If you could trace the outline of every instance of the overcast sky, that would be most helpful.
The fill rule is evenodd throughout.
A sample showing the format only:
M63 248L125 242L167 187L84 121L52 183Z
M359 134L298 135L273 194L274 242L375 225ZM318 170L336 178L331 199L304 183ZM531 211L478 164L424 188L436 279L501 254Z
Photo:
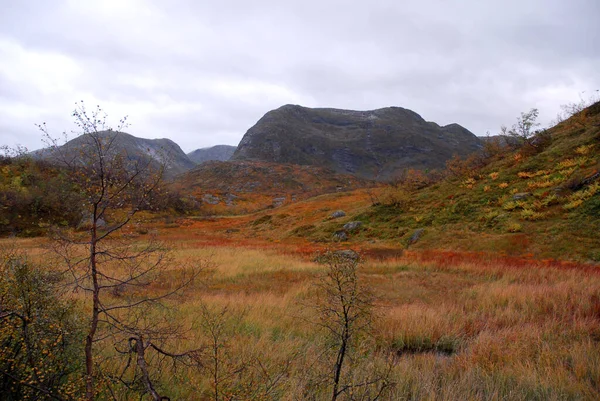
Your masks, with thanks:
M441 125L457 122L478 135L497 132L502 124L511 125L520 112L536 107L540 110L540 122L547 125L560 110L560 105L584 98L600 87L600 0L483 0L355 1L301 0L297 1L225 0L89 0L0 0L0 144L27 146L30 150L42 147L41 136L34 124L46 122L54 134L73 129L70 115L76 101L83 100L90 106L101 105L115 123L124 115L130 116L128 132L139 137L173 139L187 152L197 148L221 144L236 145L249 127L268 111L284 104L366 110L390 106L406 107Z

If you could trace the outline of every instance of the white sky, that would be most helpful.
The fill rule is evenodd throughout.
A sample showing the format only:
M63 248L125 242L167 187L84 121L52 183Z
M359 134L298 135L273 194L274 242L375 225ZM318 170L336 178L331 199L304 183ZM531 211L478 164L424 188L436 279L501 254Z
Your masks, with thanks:
M406 107L441 125L457 122L478 135L498 132L500 125L511 125L522 111L539 108L541 124L548 125L564 104L577 101L600 88L600 0L514 0L496 1L468 0L371 1L335 0L272 1L116 0L0 0L0 145L23 145L33 150L42 146L41 136L34 124L45 122L56 135L73 128L70 115L76 101L83 100L90 106L101 105L115 124L122 116L129 115L129 134L149 138L167 137L175 141L186 151L218 144L236 145L248 128L269 110L290 103L313 107L332 107L362 110L393 106Z

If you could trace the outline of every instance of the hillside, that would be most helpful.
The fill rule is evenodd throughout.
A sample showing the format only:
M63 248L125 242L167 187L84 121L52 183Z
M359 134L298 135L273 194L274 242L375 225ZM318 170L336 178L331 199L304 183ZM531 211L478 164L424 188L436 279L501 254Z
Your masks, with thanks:
M497 153L457 162L444 178L418 190L407 181L399 185L328 195L286 206L275 212L266 211L235 224L243 232L249 230L270 238L301 238L326 244L339 242L339 232L344 230L348 238L346 246L433 249L476 252L480 251L519 256L600 261L600 240L598 236L600 225L600 102L539 135L531 142L545 143L534 149L523 147L518 149L500 148ZM347 214L341 218L332 218L331 213L338 209L344 209ZM344 229L345 223L360 220L360 228ZM266 222L257 226L257 221Z
M188 170L194 167L195 165L175 142L169 139L149 139L141 138L122 132L105 131L99 133L102 138L107 138L115 137L114 148L124 152L131 158L143 158L150 157L160 163L166 162L165 177L171 178ZM88 135L81 135L69 141L56 150L43 149L32 153L36 157L51 160L57 156L57 152L63 152L67 155L73 155L77 154L77 150L85 146L89 141Z
M209 161L198 166L179 177L173 186L179 191L202 201L204 211L211 211L215 213L244 213L273 206L280 206L321 194L348 190L374 185L374 183L349 175L342 175L320 167L245 161L231 161L227 162Z
M188 158L195 163L200 164L207 161L228 161L236 150L236 146L224 145L216 145L216 146L204 148L197 149L187 154Z
M392 107L369 111L356 111L324 108L314 109L293 105L286 105L268 113L246 132L231 160L251 160L325 167L344 174L352 174L366 179L387 180L406 168L429 169L443 168L445 162L455 154L464 156L480 149L481 141L469 131L456 123L441 127L435 123L426 121L415 112L398 107Z

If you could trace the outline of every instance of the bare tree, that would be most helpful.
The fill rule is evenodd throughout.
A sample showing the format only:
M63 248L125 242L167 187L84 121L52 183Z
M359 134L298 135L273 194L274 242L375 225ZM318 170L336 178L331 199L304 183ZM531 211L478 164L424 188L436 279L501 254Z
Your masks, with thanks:
M152 195L159 191L165 160L148 155L129 154L126 149L120 148L118 138L126 124L126 118L121 119L115 131L106 125L106 116L99 106L93 112L88 112L82 103L78 103L73 114L80 136L66 146L59 146L58 142L49 135L45 123L39 126L51 144L50 153L53 159L60 163L68 172L70 179L79 190L85 213L83 224L86 230L82 233L71 230L57 230L54 235L54 249L61 259L71 283L77 291L82 291L87 295L91 305L85 344L85 365L86 399L93 400L96 394L95 378L99 362L95 350L95 343L115 338L119 334L129 336L133 333L137 336L136 345L142 344L144 331L139 329L136 311L159 303L166 298L179 292L195 279L199 272L198 268L192 267L182 271L181 278L177 283L160 286L149 295L144 289L152 284L160 284L171 262L166 248L152 237L143 244L133 242L128 235L127 229L139 211L151 206ZM143 362L143 355L137 362Z
M501 126L501 135L511 137L518 141L521 144L532 144L531 140L536 133L535 128L541 125L536 121L539 114L539 110L534 108L527 112L522 112L520 117L517 119L517 123L513 125L510 129L505 126Z
M202 303L198 315L198 332L201 336L202 352L195 354L196 367L209 378L210 393L205 395L214 401L227 400L254 400L279 399L286 384L293 362L298 355L294 350L290 352L265 358L254 344L242 339L241 332L244 323L245 311L236 311L228 305L223 306L209 305Z
M353 357L360 339L369 333L372 320L373 298L367 289L361 285L358 274L358 268L360 261L359 255L352 251L348 250L327 253L319 258L327 267L326 273L322 276L317 285L319 297L316 308L319 320L317 324L325 330L329 340L329 345L332 355L332 364L328 379L331 386L331 400L336 401L341 395L346 394L360 388L368 388L373 395L362 399L378 400L390 384L386 375L378 375L358 381L353 380L350 370L350 361Z
M198 364L209 376L212 389L210 398L215 401L232 398L235 394L236 382L241 382L241 378L249 367L249 363L241 355L232 353L231 346L243 318L243 313L236 313L230 310L229 306L219 307L211 307L202 302L200 306L199 321L199 328L204 338L204 346L206 350Z

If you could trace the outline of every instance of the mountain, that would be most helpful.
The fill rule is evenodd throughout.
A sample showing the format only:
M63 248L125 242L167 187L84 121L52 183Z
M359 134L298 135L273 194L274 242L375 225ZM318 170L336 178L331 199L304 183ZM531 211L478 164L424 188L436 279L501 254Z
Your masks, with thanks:
M130 158L142 158L149 157L157 161L157 163L166 163L165 178L171 178L188 170L196 166L176 143L169 139L150 139L140 138L123 132L109 131L97 132L100 137L107 140L114 137L113 148L127 153ZM89 134L83 134L67 142L58 149L66 155L76 155L77 150L82 148L89 144L90 138ZM58 150L53 150L48 148L32 152L33 156L50 160L55 157Z
M237 146L223 145L216 145L216 146L204 148L197 149L187 154L188 158L194 162L198 164L208 161L225 161L229 160L235 151Z
M472 133L458 124L442 126L425 120L413 111L398 107L391 107L368 111L357 111L326 108L313 109L295 105L286 105L269 112L247 131L234 154L232 160L249 160L319 166L331 169L339 173L352 174L366 179L387 180L406 168L427 169L443 168L446 161L456 154L464 156L480 149L483 143Z

